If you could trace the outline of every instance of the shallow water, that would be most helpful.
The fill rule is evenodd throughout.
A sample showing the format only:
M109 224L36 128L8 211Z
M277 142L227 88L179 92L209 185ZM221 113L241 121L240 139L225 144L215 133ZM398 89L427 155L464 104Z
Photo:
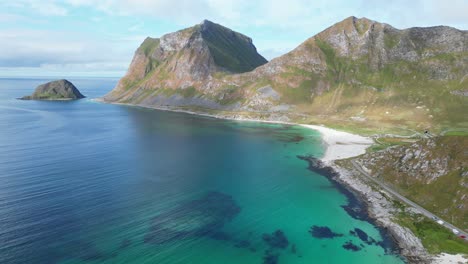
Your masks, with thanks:
M319 133L301 127L228 121L126 106L97 103L87 99L69 102L22 101L13 99L31 93L35 86L48 80L40 79L0 79L0 263L298 263L403 263L401 259L393 253L376 226L347 213L342 206L348 204L349 196L323 175L307 170L308 163L297 157L307 155L320 157L324 151ZM89 99L103 95L115 85L115 79L70 79Z

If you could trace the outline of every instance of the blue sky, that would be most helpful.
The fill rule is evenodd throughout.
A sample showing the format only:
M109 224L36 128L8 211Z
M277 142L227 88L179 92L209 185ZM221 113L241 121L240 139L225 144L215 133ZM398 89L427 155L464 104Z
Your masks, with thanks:
M135 50L146 36L158 37L166 33L194 25L206 18L252 37L258 51L268 59L284 54L323 29L352 15L387 23L399 28L418 26L448 25L464 30L468 29L468 0L448 0L444 1L430 0L357 0L353 1L341 0L256 0L105 0L18 0L14 1L1 1L0 6L0 76L121 76L125 73Z

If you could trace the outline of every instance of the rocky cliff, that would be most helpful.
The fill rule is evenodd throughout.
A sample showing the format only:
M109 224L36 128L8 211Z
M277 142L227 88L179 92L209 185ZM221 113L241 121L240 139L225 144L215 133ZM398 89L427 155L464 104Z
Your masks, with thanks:
M84 98L84 97L76 87L70 82L67 80L63 79L49 82L38 86L35 90L33 94L29 96L25 96L19 99L26 100L72 100Z
M438 131L454 127L467 128L468 118L464 113L468 100L464 95L468 90L468 31L443 26L422 28L397 29L389 25L364 18L349 17L308 39L292 51L267 63L256 51L250 38L208 21L194 27L166 35L158 39L147 38L136 52L127 74L112 92L103 98L107 101L158 107L196 107L196 111L221 110L267 118L281 117L292 121L303 122L319 122L331 125L339 123L356 127L366 127L385 130L397 127L404 129L422 129L431 128Z
M193 27L165 35L160 38L147 38L136 51L127 74L120 81L114 91L105 96L105 100L160 105L164 104L178 106L195 104L199 101L200 105L210 108L216 108L216 104L208 99L198 98L203 92L207 92L221 76L229 74L247 72L267 62L256 50L251 38L209 21L205 20L200 24Z
M370 171L372 175L378 178L396 189L401 193L431 211L461 227L468 227L468 138L464 136L449 136L425 139L409 145L393 147L378 152L366 154L357 161Z

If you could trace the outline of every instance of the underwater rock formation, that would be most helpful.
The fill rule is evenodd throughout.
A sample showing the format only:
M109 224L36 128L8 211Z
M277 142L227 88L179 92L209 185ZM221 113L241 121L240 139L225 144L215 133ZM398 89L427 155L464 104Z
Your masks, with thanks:
M189 237L202 236L212 236L216 237L220 234L220 230L227 222L232 220L241 210L239 206L234 201L231 196L217 192L210 192L199 199L190 201L182 204L167 212L157 216L152 220L150 229L144 239L145 243L160 244ZM224 235L218 238L225 238Z
M340 237L344 235L342 234L336 233L334 232L329 228L325 226L319 226L313 225L309 231L309 232L313 237L321 239L328 238L332 239L332 238L336 237Z

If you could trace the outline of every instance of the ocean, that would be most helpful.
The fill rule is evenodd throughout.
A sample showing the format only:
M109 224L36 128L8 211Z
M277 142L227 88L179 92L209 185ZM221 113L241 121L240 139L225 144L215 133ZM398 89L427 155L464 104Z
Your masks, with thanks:
M404 263L387 234L360 212L365 207L353 194L324 175L308 170L309 165L301 156L322 157L325 147L318 132L299 126L230 121L179 113L95 102L90 99L102 96L115 86L117 79L105 78L69 78L87 98L76 101L24 101L14 99L32 93L36 86L50 80L35 78L12 79L2 78L0 82L0 263L201 263L206 264L293 263Z

